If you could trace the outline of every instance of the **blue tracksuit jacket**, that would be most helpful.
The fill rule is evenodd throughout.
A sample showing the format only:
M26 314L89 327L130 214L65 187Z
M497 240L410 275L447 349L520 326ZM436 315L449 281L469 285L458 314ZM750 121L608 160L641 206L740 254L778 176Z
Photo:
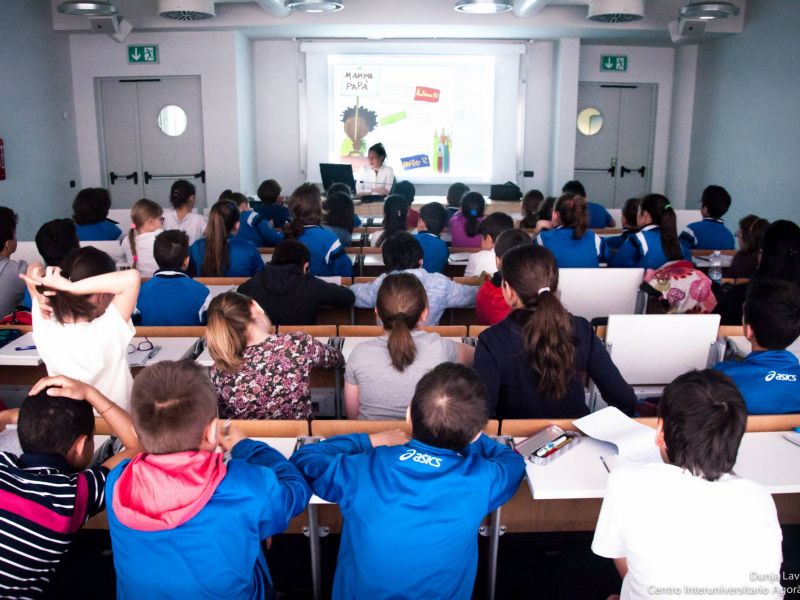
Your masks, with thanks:
M517 489L524 471L524 462L521 456L484 435L460 452L433 447L414 440L405 445L373 448L366 433L334 437L315 445L303 446L290 459L307 478L316 494L339 505L344 521L333 591L334 599L469 599L472 593L477 564L477 531L484 516L510 499Z
M414 235L422 248L423 252L423 268L430 273L442 273L448 261L449 251L446 243L437 236L427 232L421 232Z
M256 247L252 243L228 236L228 247L230 263L228 269L220 276L231 277L250 277L263 269L264 263ZM188 272L197 277L201 276L200 272L206 249L206 239L202 238L193 243L189 250L190 262Z
M241 212L239 230L236 236L237 239L250 242L257 247L273 247L278 245L284 238L283 232L273 229L265 218L252 210Z
M732 378L743 395L749 414L779 414L800 412L800 364L794 354L786 350L770 350L766 351L752 352L742 361L726 361L718 364L713 368L724 373Z
M680 239L690 246L690 248L719 250L735 248L735 242L733 234L726 228L722 219L704 218L702 221L691 223L684 228L680 235Z
M309 272L313 275L320 276L339 276L352 277L352 263L344 248L335 233L318 225L305 227L303 234L296 239L308 247L310 254Z
M608 260L605 240L588 229L579 239L573 239L574 229L562 226L551 230L542 231L536 238L536 243L549 249L554 255L559 268L585 268L598 267L600 262L604 262Z
M610 261L609 267L622 268L630 267L658 269L670 260L665 255L662 247L659 227L655 225L648 225L632 236L624 243ZM691 260L691 252L685 243L679 242L684 260Z

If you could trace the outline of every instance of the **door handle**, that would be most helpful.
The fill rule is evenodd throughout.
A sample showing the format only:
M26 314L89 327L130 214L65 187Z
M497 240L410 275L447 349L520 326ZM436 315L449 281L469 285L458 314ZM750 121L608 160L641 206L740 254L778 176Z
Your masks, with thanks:
M152 174L147 171L144 171L144 181L146 185L153 179L186 179L197 178L201 179L202 183L206 184L206 173L204 169L199 172L194 174L179 174L175 175L171 174L164 174L158 175Z
M128 175L117 175L113 172L109 172L109 178L111 185L115 184L116 180L121 179L129 180L133 180L134 184L138 186L138 173L139 172L135 171Z
M620 170L620 178L624 177L625 174L628 173L638 172L643 179L645 176L646 168L647 167L643 166L638 169L629 169L623 166L622 166Z
M612 165L607 171L613 179L614 176L615 178L616 165ZM624 170L624 166L622 169Z

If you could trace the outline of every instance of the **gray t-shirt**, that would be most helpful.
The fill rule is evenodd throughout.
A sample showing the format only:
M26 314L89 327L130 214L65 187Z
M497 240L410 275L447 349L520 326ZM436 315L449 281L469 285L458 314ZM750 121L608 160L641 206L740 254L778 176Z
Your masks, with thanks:
M363 342L354 348L347 361L345 373L345 382L359 386L360 409L358 418L364 420L405 420L406 410L413 396L418 381L429 371L443 362L456 362L458 358L458 346L456 342L422 330L413 330L412 335L417 351L414 362L401 373L392 367L387 345L388 337L384 336Z
M11 260L5 257L0 257L0 318L10 314L14 309L22 300L25 289L25 284L23 280L19 278L19 274L25 273L27 269L27 265L25 261L17 261Z

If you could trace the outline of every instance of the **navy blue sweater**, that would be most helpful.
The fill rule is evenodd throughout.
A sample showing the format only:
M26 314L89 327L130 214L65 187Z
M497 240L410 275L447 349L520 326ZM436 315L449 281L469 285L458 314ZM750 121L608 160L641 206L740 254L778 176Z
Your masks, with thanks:
M507 318L480 334L475 355L474 368L486 387L490 415L499 418L579 418L589 413L585 400L584 383L587 374L596 384L606 402L632 416L634 412L636 399L633 389L623 379L602 343L594 333L588 321L581 317L571 316L576 352L576 371L568 383L567 394L558 400L542 397L538 391L539 375L532 369L523 343L522 324L526 315L526 311L514 311Z

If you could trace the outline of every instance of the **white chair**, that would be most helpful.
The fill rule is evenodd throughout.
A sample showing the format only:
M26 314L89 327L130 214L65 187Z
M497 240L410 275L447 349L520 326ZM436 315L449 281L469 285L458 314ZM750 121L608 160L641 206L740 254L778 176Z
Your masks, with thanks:
M126 234L130 228L131 220L131 208L121 208L119 209L109 209L108 218L118 223L118 227Z
M690 223L700 221L703 219L700 210L692 210L680 209L675 211L676 215L677 232L680 236L681 231Z
M24 260L29 265L36 263L44 264L44 262L36 247L35 242L31 241L18 241L16 251L10 256L11 260L17 261Z
M719 353L717 338L720 320L720 315L610 315L605 340L610 356L625 380L635 388L643 387L636 392L639 396L660 393L663 387L685 372L695 369L704 369L713 365L718 361Z
M644 269L578 268L561 268L559 272L559 281L558 288L562 303L571 314L591 320L598 317L607 317L612 314L634 314L642 311L637 309L637 300L644 273Z

